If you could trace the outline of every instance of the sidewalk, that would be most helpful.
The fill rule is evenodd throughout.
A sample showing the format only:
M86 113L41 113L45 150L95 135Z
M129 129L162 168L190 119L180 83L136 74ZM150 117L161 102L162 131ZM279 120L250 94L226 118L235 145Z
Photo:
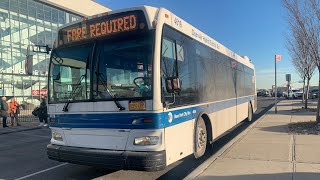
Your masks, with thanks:
M0 130L0 135L5 134L17 132L26 131L35 129L39 129L42 127L38 127L39 123L40 122L36 122L32 121L33 122L20 122L21 126L15 126L11 127L9 122L8 125L10 127L4 128L2 127L2 123L0 125L1 125ZM2 122L2 119L0 119L1 121Z
M278 114L275 115L274 108L267 112L265 116L258 120L249 131L219 156L211 162L209 166L205 169L198 168L190 174L197 175L195 179L236 180L268 180L272 179L279 180L320 180L320 135L292 135L288 133L288 124L294 122L315 121L315 112L302 112L298 110L302 107L301 100L285 100L278 103ZM315 102L312 107L315 108Z

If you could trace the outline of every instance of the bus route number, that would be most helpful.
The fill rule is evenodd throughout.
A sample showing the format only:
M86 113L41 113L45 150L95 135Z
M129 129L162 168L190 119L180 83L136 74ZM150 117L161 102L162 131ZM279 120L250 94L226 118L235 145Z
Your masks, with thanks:
M146 110L146 105L144 101L130 101L129 104L129 111L142 111Z
M174 20L174 24L181 28L182 26L182 21L179 19L175 17Z

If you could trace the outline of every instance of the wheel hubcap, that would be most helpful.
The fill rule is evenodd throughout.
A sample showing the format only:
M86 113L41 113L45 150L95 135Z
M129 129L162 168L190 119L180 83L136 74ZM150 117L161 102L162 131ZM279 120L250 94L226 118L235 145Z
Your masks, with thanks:
M203 148L205 146L206 142L206 134L204 129L200 127L198 127L198 146L199 148Z

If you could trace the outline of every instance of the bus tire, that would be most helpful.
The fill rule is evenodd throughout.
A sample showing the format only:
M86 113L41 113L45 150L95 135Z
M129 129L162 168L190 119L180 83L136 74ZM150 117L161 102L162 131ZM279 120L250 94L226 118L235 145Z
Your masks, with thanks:
M199 158L204 155L205 152L207 147L207 140L208 136L207 135L207 131L205 123L203 118L202 117L198 117L198 119L196 123L195 130L195 150L194 154L195 158Z
M248 114L247 121L250 122L252 121L253 117L253 112L251 102L249 102L248 105Z

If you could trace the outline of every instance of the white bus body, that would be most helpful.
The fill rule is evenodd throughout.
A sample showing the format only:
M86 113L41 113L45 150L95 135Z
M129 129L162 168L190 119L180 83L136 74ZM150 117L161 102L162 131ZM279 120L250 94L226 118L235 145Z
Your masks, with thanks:
M49 73L49 100L48 109L52 139L47 149L49 158L60 161L97 166L116 168L148 170L159 170L193 153L197 157L202 156L204 152L199 152L203 146L200 141L205 139L205 144L212 143L223 134L247 118L252 119L252 114L257 108L255 77L254 66L247 57L242 57L236 54L183 20L166 9L145 6L108 12L108 15L100 15L86 19L88 23L99 17L115 17L109 24L113 23L113 31L118 30L118 37L124 29L130 30L130 26L152 32L152 54L141 55L140 59L151 58L151 65L137 60L137 70L121 70L114 68L120 66L121 61L111 68L95 66L101 61L104 66L109 66L114 62L109 62L101 53L108 53L113 57L122 60L134 53L142 54L141 50L134 51L130 49L132 44L126 46L126 51L122 53L117 46L110 47L97 37L95 41L84 43L79 39L91 36L98 36L104 29L108 21L101 22L88 26L92 30L68 29L81 21L62 27L59 32L65 29L65 34L58 37L56 52L52 52L52 58ZM121 94L125 90L124 97L134 88L123 78L128 77L130 82L135 74L146 84L146 80L141 77L151 72L151 83L146 86L152 86L152 97L139 95L138 100L121 98L102 100L96 97L103 85L94 68L103 70L107 76L106 87ZM76 41L72 47L82 44L81 48L87 48L90 55L85 54L81 64L76 58L63 58L69 47L60 48L66 44L66 41ZM171 74L181 82L181 90L175 94L175 98L165 90L166 78ZM130 20L130 12L142 11L146 21ZM69 81L60 76L73 73L78 75L79 84L75 83L74 75L66 75L74 83L63 85ZM199 119L203 119L206 131L200 132L198 127L201 123ZM85 84L78 92L82 95L75 95L76 85ZM120 82L111 86L108 81ZM81 72L85 80L79 80ZM125 67L132 66L129 61ZM124 17L116 15L125 13ZM62 71L70 66L68 71ZM114 51L113 55L108 51ZM55 74L56 68L59 73Z

